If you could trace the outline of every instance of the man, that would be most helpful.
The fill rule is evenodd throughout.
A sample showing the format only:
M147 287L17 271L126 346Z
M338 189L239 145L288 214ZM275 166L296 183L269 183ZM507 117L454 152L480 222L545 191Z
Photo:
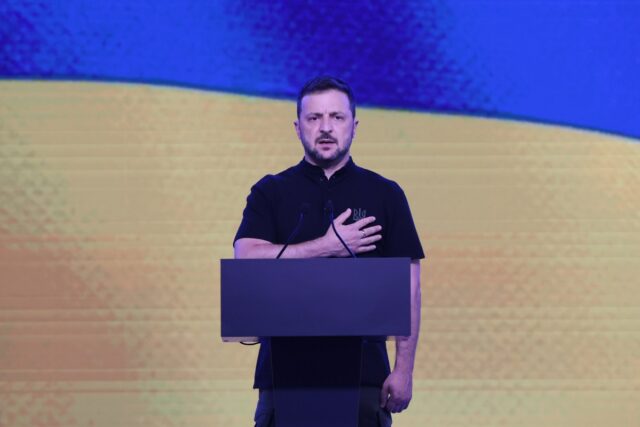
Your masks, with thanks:
M352 91L346 83L333 77L323 76L309 81L301 90L298 96L295 129L304 149L304 158L299 164L275 175L267 175L252 187L234 243L235 258L276 258L297 223L301 209L307 210L302 226L292 244L283 252L282 257L294 258L350 256L330 225L328 209L332 204L336 208L335 229L352 252L361 257L411 257L411 337L396 337L396 362L391 372L384 341L370 341L363 344L359 422L360 426L392 425L390 413L400 412L407 408L412 396L412 376L419 330L420 308L420 260L424 255L404 193L396 183L355 165L350 156L350 147L358 125ZM256 426L270 426L273 421L273 401L269 345L262 343L258 359L254 387L260 389L258 405L255 416Z

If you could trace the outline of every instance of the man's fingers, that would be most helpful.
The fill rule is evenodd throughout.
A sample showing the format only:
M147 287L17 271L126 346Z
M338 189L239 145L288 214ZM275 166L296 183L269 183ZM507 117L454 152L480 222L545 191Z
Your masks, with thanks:
M363 237L371 236L376 234L380 232L382 228L380 225L376 225L378 226L374 226L361 229L360 232L361 232Z
M408 403L400 402L395 402L391 405L391 399L389 399L389 405L387 405L387 409L391 412L395 414L396 414L405 410L409 405ZM391 408L388 407L391 406Z
M363 253L372 251L376 249L376 246L374 245L371 245L367 246L362 246L358 247L355 251L357 253Z
M350 224L358 229L361 229L367 225L375 221L376 219L375 217L371 216L360 219L352 224Z
M381 407L385 407L387 405L389 397L389 386L385 383L384 382L380 395L380 405Z
M393 413L397 413L401 412L408 407L408 403L400 399L396 398L394 398L391 396L388 401L386 405L386 407L389 411Z
M395 413L398 412L398 405L395 399L391 396L388 400L386 407L391 413Z
M343 224L351 214L351 210L352 209L348 208L343 212L340 215L334 219L335 222L339 224Z
M383 237L380 235L374 235L369 237L368 237L361 240L361 244L367 246L372 244L381 239Z

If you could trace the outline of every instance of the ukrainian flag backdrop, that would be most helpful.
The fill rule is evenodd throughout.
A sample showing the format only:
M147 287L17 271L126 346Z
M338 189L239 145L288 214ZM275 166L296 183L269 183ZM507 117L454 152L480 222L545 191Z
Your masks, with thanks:
M640 426L640 101L640 5L634 2L514 1L274 1L108 2L6 1L0 7L0 426L251 426L256 396L251 387L257 348L220 342L218 259L232 256L232 242L250 186L265 174L279 171L299 161L303 152L293 130L295 92L308 78L330 72L353 84L361 125L352 150L356 163L398 181L406 191L428 258L423 264L423 310L412 405L394 420L400 426Z

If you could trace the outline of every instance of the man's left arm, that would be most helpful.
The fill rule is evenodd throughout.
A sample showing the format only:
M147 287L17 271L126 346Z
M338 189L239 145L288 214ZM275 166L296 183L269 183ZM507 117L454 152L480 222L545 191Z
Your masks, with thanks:
M420 260L415 259L411 263L411 292L411 335L408 337L396 337L396 358L394 368L383 384L380 403L382 407L386 407L390 412L395 413L400 412L407 408L412 397L412 380L415 358L420 326L421 298L420 283Z

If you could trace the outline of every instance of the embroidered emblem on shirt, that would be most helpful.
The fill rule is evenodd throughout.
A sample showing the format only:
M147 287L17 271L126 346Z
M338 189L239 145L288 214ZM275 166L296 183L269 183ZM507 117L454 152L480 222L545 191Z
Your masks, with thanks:
M352 217L353 221L357 221L366 217L366 210L361 208L353 208L353 212Z

